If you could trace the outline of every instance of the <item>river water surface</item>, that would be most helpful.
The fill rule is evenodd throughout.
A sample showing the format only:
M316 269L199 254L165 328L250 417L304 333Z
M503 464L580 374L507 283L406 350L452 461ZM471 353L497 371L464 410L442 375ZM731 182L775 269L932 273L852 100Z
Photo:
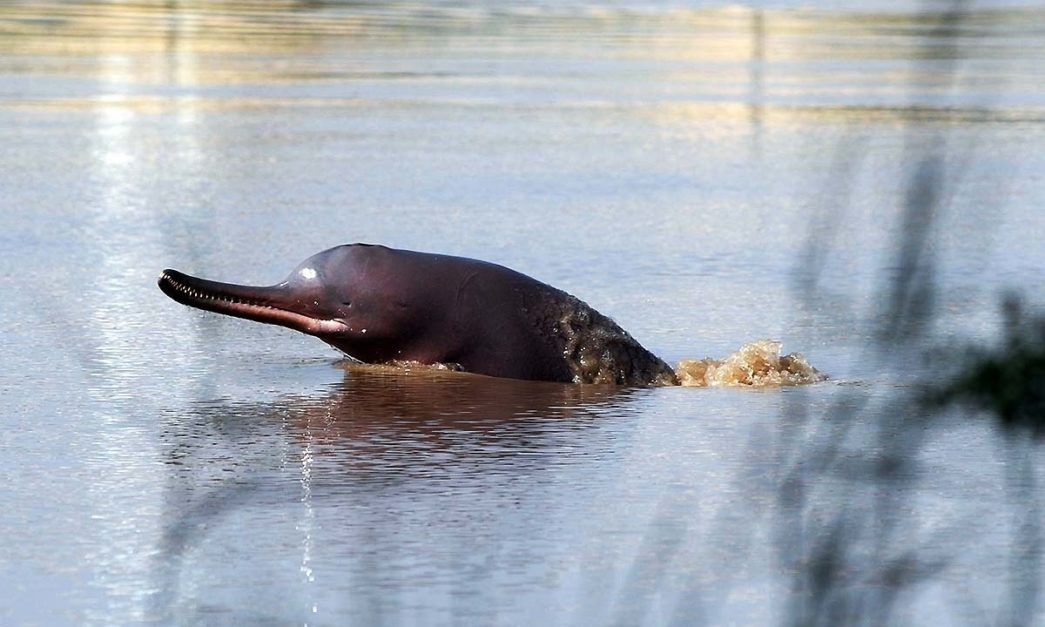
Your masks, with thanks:
M0 5L0 240L3 424L0 439L0 622L7 624L733 624L843 624L859 617L901 624L1042 623L1040 510L1024 507L1043 478L1039 452L995 429L987 415L949 414L918 423L904 398L944 369L959 344L997 335L999 293L1011 287L1040 307L1045 263L1045 11L1033 3L931 3L897 12L898 3L496 2L14 2ZM578 295L667 360L721 356L752 340L772 337L831 376L829 382L798 388L613 388L525 383L463 375L349 367L326 344L290 331L190 310L167 299L154 284L163 267L239 283L272 284L320 249L355 241L479 258L506 265ZM932 313L913 341L882 344L880 330L897 310L888 286L932 270ZM910 233L925 233L916 259L903 256ZM922 200L933 210L910 220Z

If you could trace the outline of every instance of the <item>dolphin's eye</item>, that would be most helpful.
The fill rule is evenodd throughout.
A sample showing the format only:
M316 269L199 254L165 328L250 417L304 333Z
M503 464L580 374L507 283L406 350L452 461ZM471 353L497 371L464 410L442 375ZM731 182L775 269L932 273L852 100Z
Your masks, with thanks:
M352 305L351 301L344 300L346 301L342 301L342 305L344 305L348 307L351 307Z

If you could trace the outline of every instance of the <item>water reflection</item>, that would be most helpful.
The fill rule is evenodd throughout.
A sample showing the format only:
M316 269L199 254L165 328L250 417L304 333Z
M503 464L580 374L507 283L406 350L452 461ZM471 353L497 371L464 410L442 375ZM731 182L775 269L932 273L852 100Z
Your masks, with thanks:
M545 467L550 462L544 458L559 436L573 437L571 432L598 417L600 408L609 405L619 413L624 400L636 391L609 386L579 386L535 383L425 370L404 373L393 368L348 366L344 382L328 399L296 401L281 416L291 436L314 447L315 455L328 456L360 479L366 477L367 482L401 481L406 478L431 478L477 472L517 472L529 466Z
M389 368L346 366L345 379L323 395L287 397L269 403L200 402L186 413L171 412L160 443L169 472L164 497L164 530L154 560L153 618L191 618L204 602L219 607L246 591L220 582L223 571L243 571L216 562L207 549L210 536L236 532L240 520L251 524L250 547L297 545L298 562L281 570L271 551L243 559L273 578L286 581L300 598L292 616L309 614L334 589L347 591L354 615L372 619L411 580L402 571L429 571L431 558L410 553L415 542L401 535L419 525L443 536L445 543L425 549L452 552L445 559L467 561L468 547L460 541L491 542L511 531L491 527L491 516L506 525L527 527L522 537L537 543L547 536L540 521L512 520L515 509L547 510L550 525L556 509L569 503L526 504L540 498L541 485L574 464L607 463L597 444L601 413L627 414L632 391L611 387L532 383L426 370L408 373ZM316 573L316 559L324 559L328 576L333 558L338 570L348 569L354 576L337 583ZM450 587L464 586L476 573L461 570ZM215 579L216 589L202 590L193 582L199 577ZM232 539L233 547L248 540ZM452 512L441 508L453 501Z

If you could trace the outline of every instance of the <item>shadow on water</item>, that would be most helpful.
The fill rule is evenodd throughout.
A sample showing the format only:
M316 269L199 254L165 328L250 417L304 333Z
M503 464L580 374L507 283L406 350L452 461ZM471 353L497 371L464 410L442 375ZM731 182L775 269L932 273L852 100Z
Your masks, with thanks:
M346 365L344 379L323 395L291 396L267 403L200 401L186 414L169 414L161 439L169 478L164 497L163 531L153 566L154 591L149 615L161 619L190 619L221 595L212 591L194 599L195 591L187 576L195 551L216 530L236 526L238 510L253 510L247 521L293 519L302 548L301 577L310 577L311 535L318 509L333 507L337 514L335 539L352 538L340 566L359 578L346 592L355 616L374 625L399 588L410 585L395 564L397 539L413 522L401 501L438 500L447 494L456 499L449 513L432 513L423 526L439 528L440 515L488 517L487 508L511 510L522 500L539 498L541 477L569 465L586 463L585 457L574 455L579 439L590 452L603 412L626 413L633 390L611 387L536 383L428 370L406 372L393 368ZM541 521L520 521L535 542L546 536ZM449 535L476 533L459 517L443 529ZM462 545L448 559L467 564L470 547ZM508 490L516 477L529 487L522 494ZM459 585L465 594L475 581L463 581ZM469 606L460 610L467 613L485 610ZM264 542L259 532L250 544ZM474 502L474 512L460 502Z
M908 381L883 398L861 387L843 391L823 416L810 415L798 394L783 419L776 546L782 566L792 574L785 625L902 624L912 619L915 599L942 581L957 579L960 585L986 588L950 602L956 616L977 616L989 624L1036 624L1041 620L1042 530L1033 450L1024 434L1011 432L1004 436L1005 482L1012 516L1009 572L998 585L995 572L980 582L959 563L963 554L947 547L945 539L963 533L963 520L946 527L926 523L912 504L924 472L921 456L934 438L958 425L940 410L945 400L970 398L995 414L1003 424L1017 424L1005 393L988 394L983 388L992 386L1025 391L1041 385L1040 359L1022 349L1035 344L1014 333L1019 324L1011 323L1008 350L972 365L929 404L917 380L939 381L955 369L938 365L944 355L957 362L955 343L941 350L938 332L941 228L975 145L953 146L946 128L908 129L906 159L915 165L901 182L906 200L897 213L896 244L877 291L875 308L861 323L874 327L874 340L858 358ZM862 166L860 138L838 147L833 185L814 220L796 284L797 294L807 302L829 306L855 322L862 320L858 308L818 288L818 273L833 262L832 242L858 189L851 184ZM977 46L970 2L952 2L931 27L934 36L915 57L923 72L935 72L941 86L957 82L964 48ZM999 210L999 198L981 198L978 220L985 235ZM1024 394L1022 411L1041 411L1040 395ZM820 498L840 476L847 488L828 498ZM987 245L987 241L966 241L966 251Z

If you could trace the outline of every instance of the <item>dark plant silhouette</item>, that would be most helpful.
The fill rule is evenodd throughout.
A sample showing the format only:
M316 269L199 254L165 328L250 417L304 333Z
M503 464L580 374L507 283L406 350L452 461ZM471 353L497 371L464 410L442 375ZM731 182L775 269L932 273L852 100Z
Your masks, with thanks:
M993 349L974 347L968 349L964 366L952 380L927 392L927 399L931 405L939 407L958 403L984 410L996 417L1005 428L1020 431L1027 431L1040 440L1045 434L1045 316L1025 317L1021 299L1013 294L1003 300L1004 327L1001 345Z
M1036 487L1033 452L1021 435L1027 431L1040 438L1045 430L1045 318L1023 316L1020 300L1012 295L1004 300L1005 328L1000 348L969 349L955 378L923 388L898 388L886 400L864 387L841 391L823 416L808 415L805 392L798 391L781 427L784 459L778 485L777 549L783 567L792 573L791 592L783 625L875 625L902 622L904 596L947 570L956 557L940 551L940 537L955 530L939 530L922 541L912 540L919 521L906 505L919 471L918 456L932 435L945 427L939 418L950 405L963 403L991 413L1005 429L1005 484L1014 519L1007 600L992 620L990 611L975 607L989 623L1020 625L1033 621L1039 604L1042 555L1041 507ZM897 219L897 244L876 294L882 308L869 316L874 339L858 359L878 364L885 372L904 373L919 356L933 355L930 330L938 315L939 288L938 225L948 212L953 190L961 181L966 158L948 148L946 128L909 131L904 148L906 161L912 164L902 184L906 199ZM958 1L947 11L921 16L937 26L928 32L922 60L944 81L955 78L963 52L958 38L969 15L967 3ZM812 305L832 299L818 287L819 270L830 262L830 226L846 220L844 203L827 205L815 220L803 259L814 267L803 267L796 283L797 296ZM844 145L839 147L836 170L845 176L857 170L861 156ZM826 196L845 200L854 194L843 177ZM818 498L842 477L847 488ZM939 382L942 367L917 375Z

